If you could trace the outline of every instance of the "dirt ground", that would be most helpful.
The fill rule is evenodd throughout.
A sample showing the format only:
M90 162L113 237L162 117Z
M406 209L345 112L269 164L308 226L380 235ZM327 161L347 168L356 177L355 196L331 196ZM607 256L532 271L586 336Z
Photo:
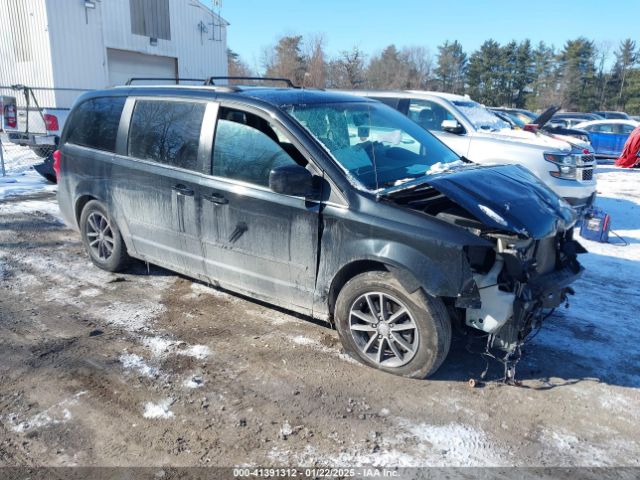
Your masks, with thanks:
M91 265L77 235L58 220L53 193L6 199L0 209L0 466L223 466L246 465L279 466L427 465L436 466L640 466L640 359L637 330L628 330L619 344L615 334L594 322L573 322L571 308L550 318L544 332L527 347L516 372L524 387L505 386L493 381L471 389L466 380L478 376L486 364L480 355L468 351L466 338L456 337L450 355L436 377L425 381L400 378L362 366L342 353L336 332L324 325L198 283L156 267L138 264L125 274L108 274ZM591 299L603 279L588 273L575 288ZM633 297L629 315L638 318L638 302ZM488 374L495 379L503 373L496 363ZM594 353L598 345L606 354Z

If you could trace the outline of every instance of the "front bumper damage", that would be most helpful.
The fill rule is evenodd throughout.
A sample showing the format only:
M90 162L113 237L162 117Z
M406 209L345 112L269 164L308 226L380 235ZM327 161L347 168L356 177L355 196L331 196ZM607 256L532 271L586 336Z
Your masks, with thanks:
M474 273L474 278L477 288L465 295L458 296L455 303L457 308L463 310L464 323L468 327L486 332L488 336L488 346L498 348L511 354L518 349L533 329L539 327L545 310L556 308L566 302L573 291L570 286L582 275L584 269L577 260L577 254L586 252L572 237L572 230L541 241L525 240L516 240L510 245L503 239L498 239L493 263L487 271Z

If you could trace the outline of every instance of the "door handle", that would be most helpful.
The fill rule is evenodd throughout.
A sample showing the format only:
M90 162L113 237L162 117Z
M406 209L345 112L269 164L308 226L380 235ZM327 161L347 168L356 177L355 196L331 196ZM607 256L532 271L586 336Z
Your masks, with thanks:
M228 204L228 199L221 195L216 193L213 193L209 195L205 195L203 198L208 201L213 203L222 205L227 204Z
M179 194L186 196L194 196L194 190L193 190L182 184L177 184L172 187L173 190Z

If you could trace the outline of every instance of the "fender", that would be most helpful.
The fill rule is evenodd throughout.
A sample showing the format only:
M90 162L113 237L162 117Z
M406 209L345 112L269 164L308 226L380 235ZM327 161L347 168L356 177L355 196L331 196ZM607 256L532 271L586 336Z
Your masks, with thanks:
M456 298L462 295L470 295L475 289L475 282L463 247L438 243L431 248L426 248L422 251L402 243L377 239L360 239L346 244L342 243L338 249L334 248L331 255L321 255L317 284L324 287L316 290L314 301L314 314L321 316L331 315L334 302L343 284L356 274L372 269L377 265L382 266L392 273L407 291L413 292L420 288L433 297L449 297Z

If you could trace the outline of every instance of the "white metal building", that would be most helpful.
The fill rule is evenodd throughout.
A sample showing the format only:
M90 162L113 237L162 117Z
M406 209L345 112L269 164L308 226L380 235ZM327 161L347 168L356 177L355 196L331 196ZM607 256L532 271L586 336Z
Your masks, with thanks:
M155 77L206 78L211 75L227 75L226 36L228 23L199 0L0 0L0 85L25 84L33 87L80 88L94 89L123 84L129 77ZM69 92L40 92L37 97L41 106L68 108L78 93Z

